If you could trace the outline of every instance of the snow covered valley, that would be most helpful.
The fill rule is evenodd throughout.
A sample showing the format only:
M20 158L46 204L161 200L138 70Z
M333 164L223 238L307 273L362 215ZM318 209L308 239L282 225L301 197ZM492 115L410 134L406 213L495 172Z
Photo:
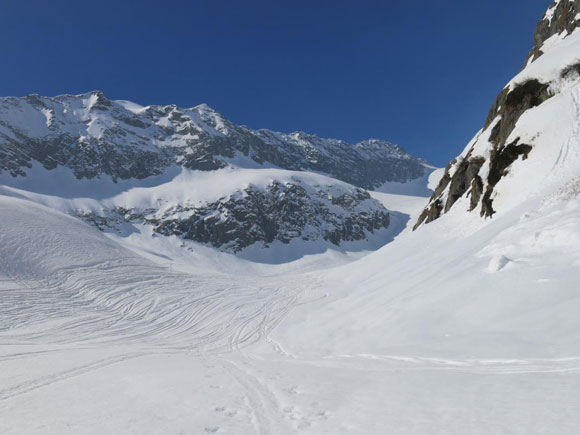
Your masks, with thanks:
M230 254L214 253L217 259L194 252L176 262L168 261L172 251L153 238L149 247L130 245L125 238L103 233L76 218L27 199L1 195L2 229L0 236L1 279L0 358L0 433L192 433L264 434L407 433L555 433L573 433L578 426L580 368L577 306L580 262L580 200L557 191L543 206L529 202L489 222L472 215L449 216L412 233L409 229L379 251L363 257L333 251L278 265L253 263ZM417 216L426 199L377 193L373 195Z
M483 128L446 169L437 169L388 142L373 140L352 144L301 133L284 134L234 125L209 107L140 106L124 101L110 101L99 91L76 96L0 98L0 434L229 434L233 435L338 434L574 434L580 431L580 131L579 2L556 0L542 19L526 67L502 90Z

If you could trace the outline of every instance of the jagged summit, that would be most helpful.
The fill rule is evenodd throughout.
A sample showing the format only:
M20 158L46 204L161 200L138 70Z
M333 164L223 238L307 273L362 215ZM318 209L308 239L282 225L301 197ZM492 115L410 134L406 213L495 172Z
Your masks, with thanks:
M121 100L109 100L100 90L78 95L61 95L53 98L31 95L21 98L12 97L0 98L0 172L6 172L14 176L23 176L35 161L49 170L62 165L71 168L79 179L106 175L115 179L141 179L161 174L168 168L176 165L190 169L208 171L234 165L251 167L268 165L291 170L314 170L364 188L377 187L388 181L404 182L421 177L425 171L422 161L408 154L401 148L384 141L366 141L354 145L340 140L323 138L302 132L287 134L265 130L255 130L235 124L205 103L188 109L174 105L160 106L156 105L144 106Z

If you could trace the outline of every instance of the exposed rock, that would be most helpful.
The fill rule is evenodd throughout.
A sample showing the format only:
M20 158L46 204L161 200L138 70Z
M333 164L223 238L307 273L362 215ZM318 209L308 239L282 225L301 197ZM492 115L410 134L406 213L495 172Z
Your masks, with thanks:
M565 79L570 78L576 78L580 76L580 63L576 63L566 67L562 72L561 74L561 78Z
M504 91L499 95L490 112L485 129L492 128L489 137L489 141L492 147L489 158L489 174L485 184L478 172L487 160L482 156L472 156L473 149L469 150L465 158L455 159L448 166L444 175L434 192L426 209L420 216L414 228L418 228L421 224L431 222L450 210L457 201L466 194L470 196L470 204L469 211L473 211L481 204L481 217L492 217L495 212L492 207L492 196L495 186L506 173L513 162L522 154L525 159L533 147L525 144L517 145L519 139L506 146L505 142L514 129L519 118L528 110L541 104L551 96L548 91L549 85L543 84L536 80L530 80L509 91ZM491 127L490 119L500 119ZM445 196L445 207L440 207ZM449 175L453 168L453 176Z
M92 178L106 174L115 180L132 178L142 179L162 173L170 166L176 165L195 170L212 171L234 163L244 166L273 165L284 169L322 172L333 177L364 188L376 187L388 181L404 182L421 177L425 172L424 162L406 153L402 148L384 141L371 140L353 144L333 139L326 139L300 132L289 134L278 133L268 130L255 130L234 124L206 105L183 109L173 105L140 107L126 102L109 100L102 92L96 91L77 96L65 95L51 98L32 95L22 98L0 98L0 172L7 172L13 177L24 176L27 169L36 161L47 169L63 166L71 168L77 178Z
M349 191L335 186L313 188L295 183L282 183L275 181L264 188L249 187L213 202L177 205L163 210L153 209L141 210L119 207L97 214L93 212L78 212L79 217L103 230L113 230L123 223L140 223L153 226L154 232L167 236L172 235L210 245L225 251L238 252L257 243L266 246L276 241L286 244L295 239L308 241L325 240L337 245L345 241L357 241L366 239L371 234L389 226L390 214L379 202L371 198L368 192L355 188Z
M476 207L477 203L473 204L473 200L480 197L483 190L483 184L478 174L481 167L486 160L481 156L472 157L468 154L464 159L452 161L448 166L442 178L434 192L428 205L419 217L417 222L414 227L415 230L424 223L429 223L439 218L441 214L449 211L458 199L462 197L470 190L476 195L472 197L472 209ZM450 174L453 168L453 175Z
M466 193L471 186L485 160L481 157L476 157L472 158L468 155L458 166L450 182L448 195L444 211L446 212L450 210L454 203Z
M531 145L523 144L518 144L520 139L518 137L515 141L506 146L500 146L493 149L490 158L490 163L489 174L487 180L487 188L484 196L482 202L481 217L492 217L495 212L492 206L492 196L494 188L501 178L506 175L508 168L521 156L525 160L532 149Z
M550 83L544 83L537 79L529 79L505 87L497 97L490 110L481 133L475 138L470 148L465 150L462 157L456 159L449 164L427 206L420 216L414 228L416 229L424 223L429 223L450 210L461 197L469 197L469 212L481 206L480 213L482 217L490 217L494 216L493 199L495 187L508 172L512 164L521 156L524 160L533 149L531 144L519 144L519 138L506 145L522 115L528 111L540 105L553 96ZM550 37L566 32L571 33L580 23L576 18L580 10L580 0L558 0L552 4L538 26L534 38L534 47L526 63L532 62L540 56L543 43ZM580 64L576 63L568 66L563 66L560 74L563 79L571 75L580 76ZM488 171L486 177L479 174L484 165ZM486 138L487 143L479 143Z
M425 208L419 217L418 220L413 229L415 230L420 227L424 223L428 223L432 222L440 217L442 212L443 208L442 202L440 198L432 200L427 208Z
M500 117L499 121L492 130L489 140L496 146L503 146L511 133L522 114L531 108L538 106L550 98L549 88L549 84L540 83L538 80L532 79L516 86L510 91L501 93L498 99L497 109L493 118Z
M362 187L376 187L387 181L403 182L423 176L425 171L424 161L411 156L398 146L380 140L371 140L353 144L302 133L283 134L265 130L257 131L234 124L206 105L183 109L173 105L141 107L125 101L112 101L96 90L88 94L50 98L33 95L22 98L0 98L0 171L15 177L24 177L33 165L40 165L48 170L66 166L79 180L107 176L115 181L131 179L139 180L162 174L170 167L180 166L192 170L211 171L230 166L241 168L275 167L300 171L317 171ZM103 231L115 231L137 223L152 226L155 234L172 235L206 244L223 250L236 252L258 243L266 246L274 242L288 243L293 240L326 241L338 245L346 241L364 240L373 232L388 227L390 216L388 211L365 190L330 179L324 187L306 175L295 182L267 180L219 198L199 200L194 197L161 202L153 208L143 210L123 204L115 207L105 204L102 213L79 210L76 214Z
M565 32L569 34L579 26L580 22L577 18L580 11L580 0L557 0L552 3L542 20L538 23L534 37L534 44L526 60L525 65L529 62L533 62L543 54L541 48L546 40L555 35L559 35Z

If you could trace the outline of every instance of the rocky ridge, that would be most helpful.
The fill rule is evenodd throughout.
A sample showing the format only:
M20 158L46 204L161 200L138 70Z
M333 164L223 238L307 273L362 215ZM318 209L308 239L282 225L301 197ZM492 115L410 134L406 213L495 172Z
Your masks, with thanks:
M334 139L326 139L301 132L287 134L236 125L205 104L186 109L171 105L142 107L130 102L109 100L103 93L97 91L80 95L63 95L52 98L33 95L21 98L9 97L0 99L0 173L4 172L16 177L25 176L27 169L36 161L49 170L61 166L71 168L78 179L90 179L101 176L110 176L113 180L142 179L160 174L174 165L193 170L209 171L231 166L273 166L290 170L319 172L363 188L375 188L386 182L404 182L421 177L425 172L424 162L408 154L400 147L385 141L371 140L353 144Z
M388 227L390 222L390 213L377 201L371 198L367 191L343 184L322 185L294 177L292 181L271 180L265 186L251 185L215 200L203 201L187 200L177 204L164 199L159 199L156 207L136 207L129 205L104 206L99 212L77 209L75 214L103 231L121 232L124 225L149 225L157 235L176 236L208 245L224 251L237 252L255 244L268 248L273 241L288 244L295 238L306 242L325 241L338 246L343 242L366 240L369 235Z
M379 186L388 181L404 182L423 176L426 169L423 161L408 154L400 147L381 140L370 140L352 144L333 139L326 139L300 132L287 134L236 125L206 105L185 109L174 106L139 106L130 102L109 100L103 93L97 91L79 95L63 95L52 98L32 95L22 98L0 98L0 182L15 188L32 185L26 180L40 176L38 193L43 193L42 180L54 174L70 174L64 183L78 184L75 193L90 202L91 207L78 207L73 201L66 207L69 212L105 231L121 232L128 227L149 226L155 234L191 240L229 252L239 252L255 244L266 247L276 242L287 244L294 240L327 243L338 246L345 242L362 241L389 226L391 213L363 189ZM147 190L143 203L130 200L132 189ZM111 193L93 197L93 188L112 183ZM218 195L206 194L216 190L216 185L228 185Z
M495 214L494 199L497 195L496 187L509 172L512 165L519 159L525 160L534 149L534 143L526 143L514 132L521 117L529 111L539 106L560 92L563 83L576 81L580 74L580 63L572 61L559 65L548 74L536 72L534 77L534 68L536 62L542 62L546 51L571 35L580 22L580 0L559 0L552 4L538 25L534 38L534 46L527 59L523 70L499 94L491 108L483 128L468 145L460 156L449 163L441 180L413 228L417 229L423 224L432 222L448 212L462 198L466 198L468 205L468 211L478 211L482 217L490 218Z
M526 60L526 65L536 60L543 55L542 47L547 40L555 35L570 34L580 25L580 16L578 15L580 10L580 0L556 0L550 6L544 16L538 24L534 36L534 44Z

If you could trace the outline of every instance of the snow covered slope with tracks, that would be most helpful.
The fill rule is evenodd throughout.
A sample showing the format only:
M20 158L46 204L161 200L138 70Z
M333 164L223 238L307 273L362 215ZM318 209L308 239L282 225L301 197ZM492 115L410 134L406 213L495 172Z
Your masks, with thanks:
M482 131L443 175L434 171L431 181L442 178L428 209L453 197L449 208L412 232L423 200L405 195L418 186L397 186L401 190L371 193L374 199L401 213L391 216L403 233L390 235L394 241L365 257L334 251L283 264L258 264L205 246L194 248L173 237L152 237L151 227L122 223L116 231L102 232L71 214L72 209L141 198L139 189L155 189L174 178L140 186L118 183L117 193L95 189L93 198L63 191L56 197L47 183L43 191L12 185L0 191L0 434L93 434L97 433L180 434L449 434L574 434L580 429L580 148L579 77L573 66L580 46L576 22L578 1L558 0L544 16L530 61L498 100L487 128ZM481 209L484 191L491 185L492 214L485 219L472 211ZM522 101L509 94L531 79L548 86L526 85ZM169 193L187 195L187 188Z

